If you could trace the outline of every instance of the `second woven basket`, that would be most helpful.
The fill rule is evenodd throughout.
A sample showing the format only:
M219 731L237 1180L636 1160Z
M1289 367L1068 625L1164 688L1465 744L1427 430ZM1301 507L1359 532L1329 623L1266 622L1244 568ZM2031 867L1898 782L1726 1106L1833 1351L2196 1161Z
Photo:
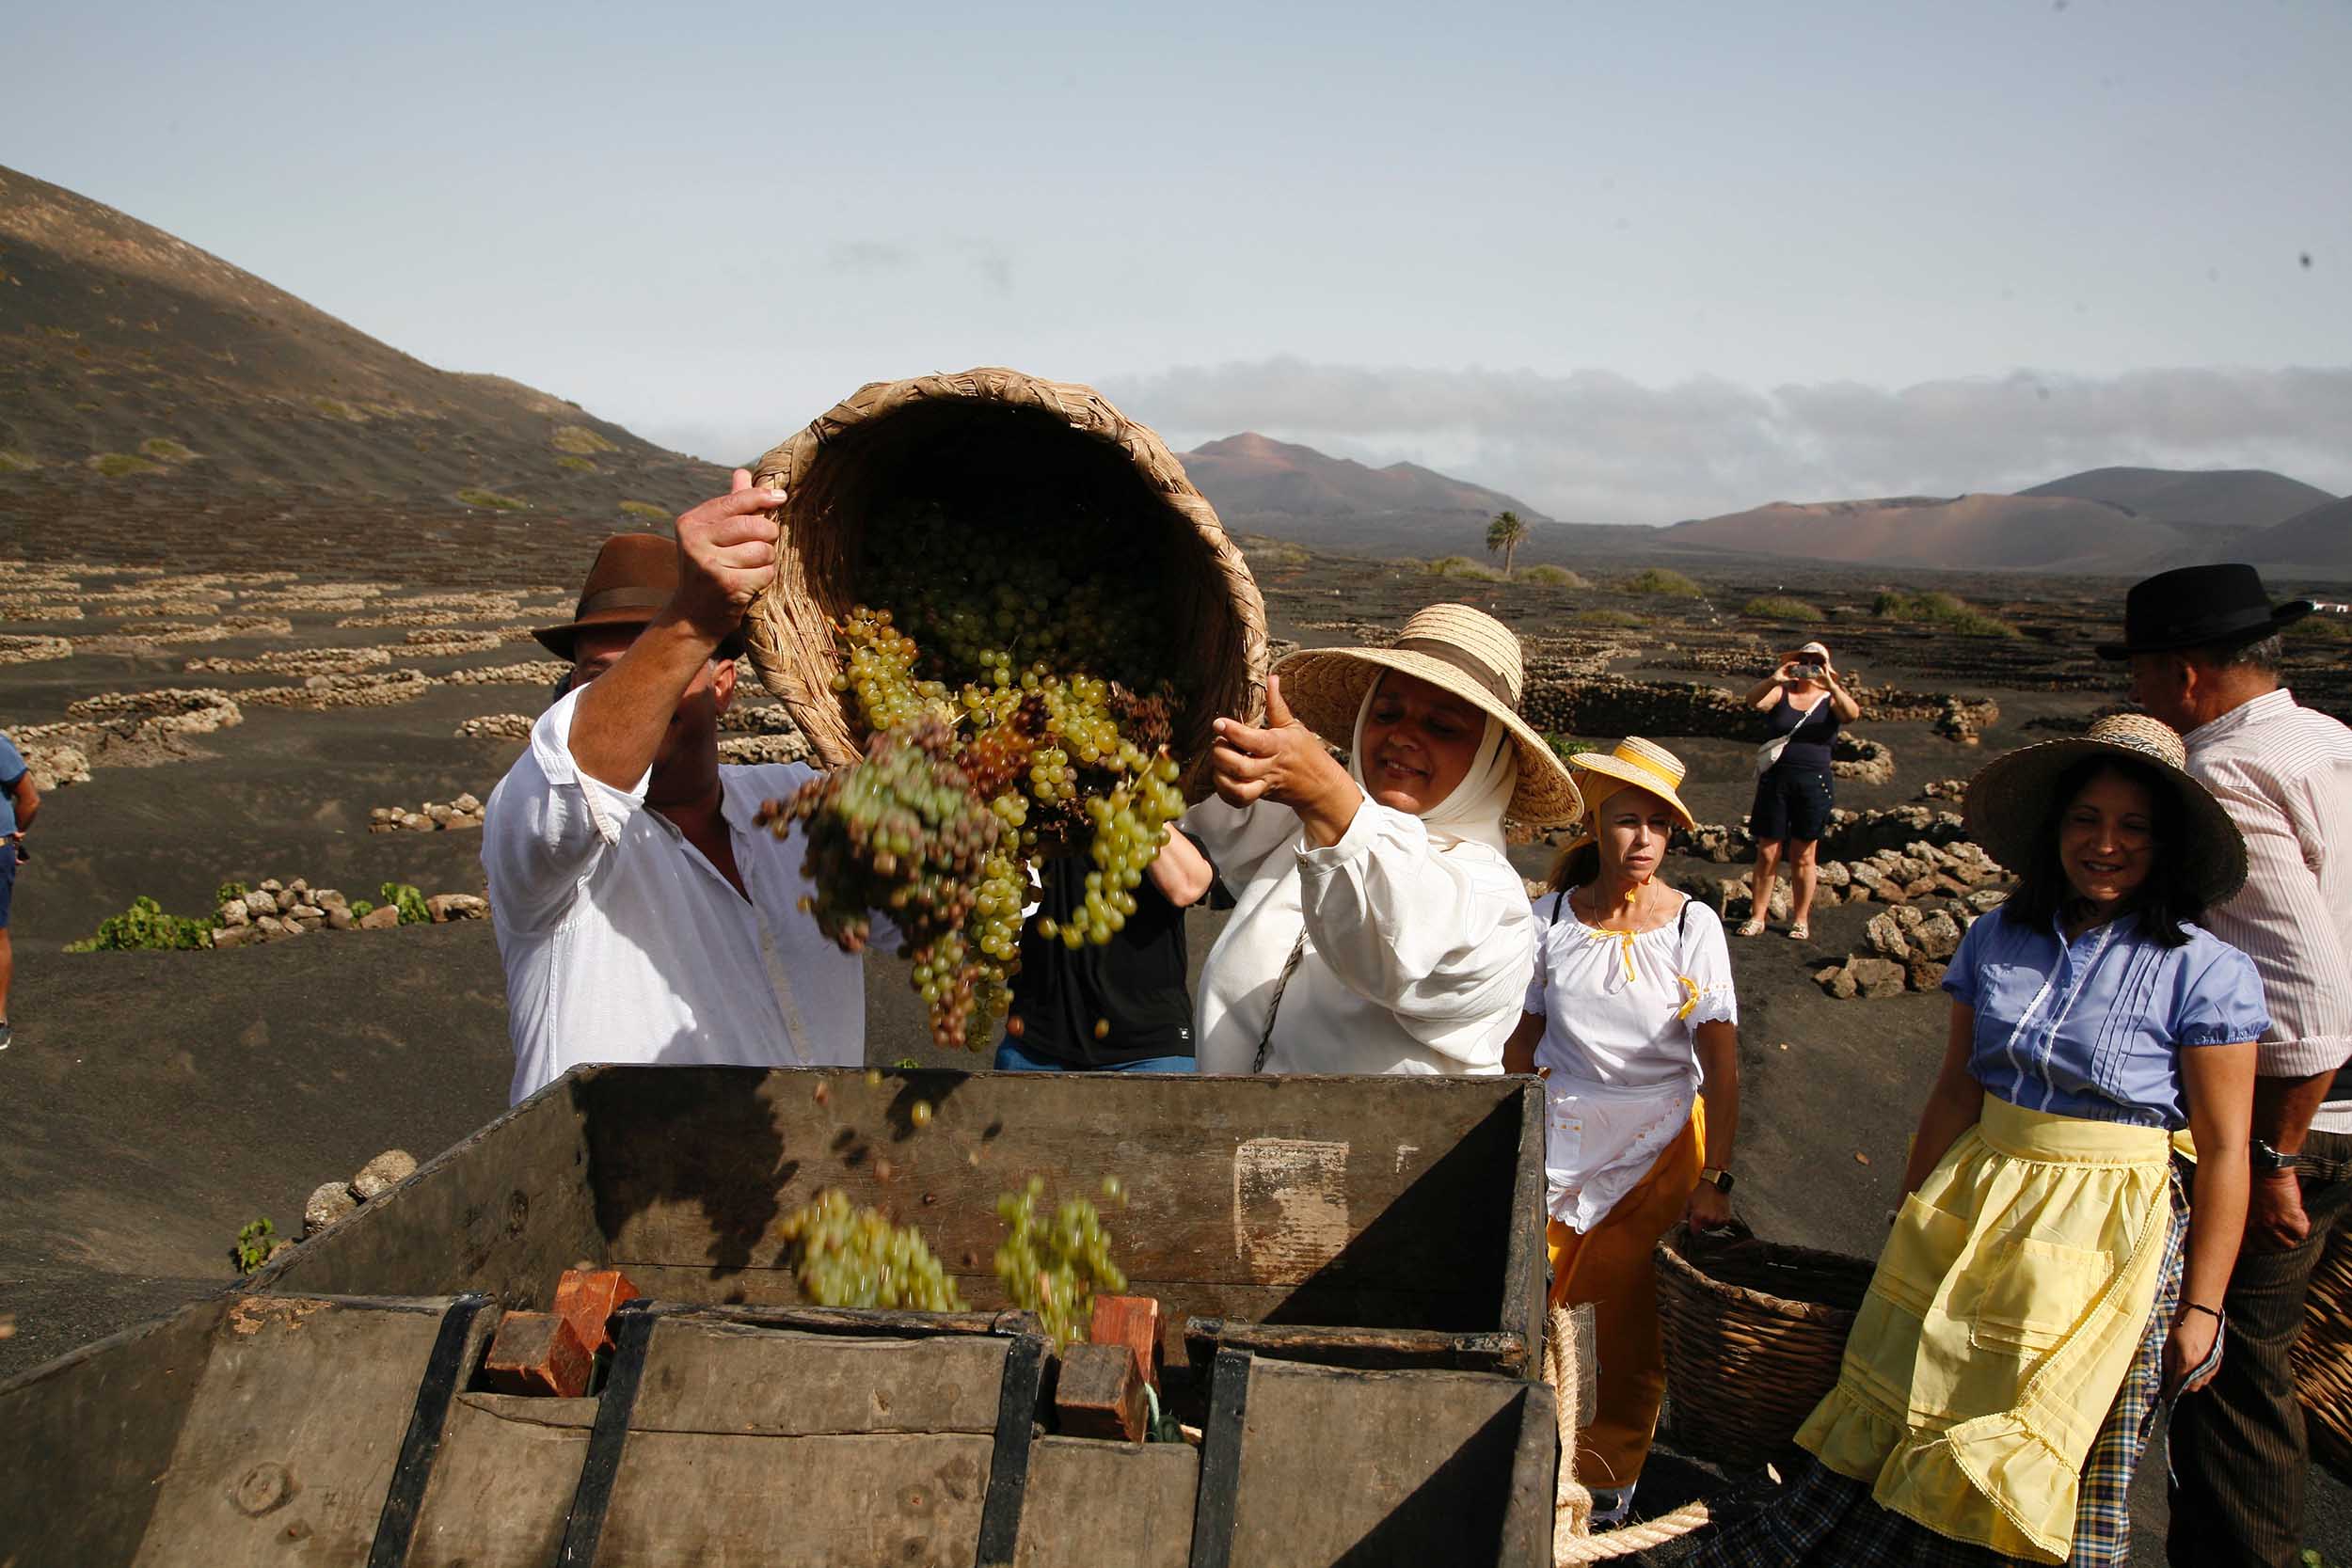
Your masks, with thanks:
M1844 1345L1875 1267L1868 1259L1757 1240L1741 1227L1734 1239L1697 1238L1679 1227L1661 1239L1656 1253L1661 1332L1665 1357L1672 1442L1689 1454L1730 1466L1756 1468L1782 1454L1814 1407L1836 1382Z

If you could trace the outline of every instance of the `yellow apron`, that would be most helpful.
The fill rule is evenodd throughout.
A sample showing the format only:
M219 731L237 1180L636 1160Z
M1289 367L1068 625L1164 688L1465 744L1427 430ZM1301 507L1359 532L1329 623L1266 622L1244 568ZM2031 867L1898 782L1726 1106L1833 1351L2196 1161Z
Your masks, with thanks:
M2011 1556L2063 1562L2073 1543L2080 1469L2127 1373L2156 1293L2170 1208L2166 1132L2024 1110L1988 1094L1979 1124L1963 1134L1899 1212L1846 1347L1838 1385L1808 1418L1796 1440L1834 1471L1872 1483L1875 1502L1944 1535Z

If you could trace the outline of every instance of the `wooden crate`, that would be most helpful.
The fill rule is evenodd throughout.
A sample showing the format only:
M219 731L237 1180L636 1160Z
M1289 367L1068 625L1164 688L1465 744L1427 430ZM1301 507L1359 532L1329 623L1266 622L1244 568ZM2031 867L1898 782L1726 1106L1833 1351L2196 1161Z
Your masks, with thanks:
M901 1072L870 1085L859 1070L612 1067L578 1069L425 1167L417 1177L260 1274L257 1289L302 1293L486 1292L511 1306L545 1305L562 1270L580 1261L623 1268L648 1296L673 1302L761 1306L798 1302L778 1228L783 1216L830 1186L918 1226L975 1307L1004 1305L993 1270L996 1196L1042 1174L1053 1196L1096 1196L1105 1175L1123 1181L1127 1207L1104 1204L1133 1292L1163 1299L1170 1365L1184 1365L1187 1319L1346 1330L1410 1331L1461 1338L1451 1363L1524 1372L1540 1339L1543 1295L1541 1091L1524 1080ZM929 1127L913 1124L917 1101L934 1108Z
M314 1568L645 1568L734 1562L813 1563L836 1568L1192 1568L1453 1561L1530 1565L1546 1561L1555 1427L1543 1386L1490 1373L1336 1370L1220 1348L1203 1446L1095 1441L1049 1433L1051 1354L1028 1315L858 1313L631 1302L620 1311L608 1379L592 1398L530 1398L482 1392L481 1367L498 1311L482 1296L401 1300L242 1296L191 1307L159 1329L109 1340L0 1390L1 1457L16 1506L0 1518L0 1560L134 1563L143 1568L281 1562Z

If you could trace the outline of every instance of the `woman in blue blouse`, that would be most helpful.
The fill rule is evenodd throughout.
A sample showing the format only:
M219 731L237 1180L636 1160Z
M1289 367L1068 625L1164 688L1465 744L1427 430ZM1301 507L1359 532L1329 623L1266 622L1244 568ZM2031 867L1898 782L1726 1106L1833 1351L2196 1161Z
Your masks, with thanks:
M2184 771L2181 739L2155 721L2130 714L2097 721L2084 738L2032 747L1998 759L1972 780L1965 807L1971 836L2021 879L2003 909L1973 924L1944 980L1953 999L1947 1055L1914 1139L1904 1198L1846 1349L1839 1383L1798 1434L1818 1461L1755 1515L1724 1523L1693 1560L1713 1565L2118 1563L2127 1560L2129 1477L2163 1401L2210 1379L2225 1346L2221 1300L2244 1226L2254 1044L2269 1024L2251 960L2191 923L2245 879L2245 844L2217 800ZM2193 1220L2182 1212L2169 1159L2170 1134L2186 1126L2196 1137Z

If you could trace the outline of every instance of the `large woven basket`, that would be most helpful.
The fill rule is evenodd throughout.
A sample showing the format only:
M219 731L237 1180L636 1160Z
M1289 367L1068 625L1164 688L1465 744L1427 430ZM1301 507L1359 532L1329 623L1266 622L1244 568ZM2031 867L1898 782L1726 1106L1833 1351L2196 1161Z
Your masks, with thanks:
M1782 1454L1812 1410L1836 1383L1846 1339L1873 1272L1873 1262L1839 1254L1760 1241L1740 1228L1732 1239L1697 1237L1680 1226L1662 1238L1655 1254L1670 1412L1669 1436L1677 1448L1696 1457L1731 1466L1756 1467Z
M2304 1324L2291 1354L2312 1457L2347 1482L2352 1482L2352 1222L2340 1222L2329 1238L2310 1281Z
M836 766L859 754L854 725L829 684L839 666L833 625L852 608L862 551L890 544L871 536L880 522L914 505L938 504L953 515L960 499L1022 498L1047 530L1108 529L1151 557L1164 602L1137 612L1156 616L1168 640L1167 663L1189 687L1175 721L1174 750L1188 762L1204 752L1216 716L1253 716L1263 708L1267 648L1262 598L1241 556L1164 442L1088 387L1042 380L1006 369L985 368L866 386L758 460L755 482L784 489L782 552L775 582L746 618L747 642L762 682L780 698L822 761ZM1037 548L1054 549L1055 534L1041 531Z

